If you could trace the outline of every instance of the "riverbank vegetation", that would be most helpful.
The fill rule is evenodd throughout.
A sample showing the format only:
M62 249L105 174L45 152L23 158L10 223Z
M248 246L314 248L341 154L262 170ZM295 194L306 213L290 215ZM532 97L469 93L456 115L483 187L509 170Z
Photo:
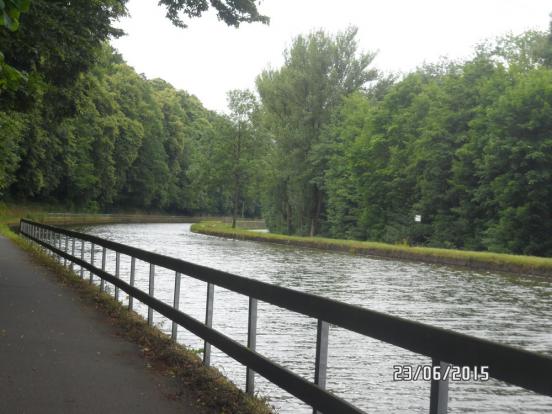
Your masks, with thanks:
M339 78L340 70L363 68L367 60L347 59L332 61L336 53L333 49L349 40L353 49L353 31L326 42L320 33L296 40L282 69L260 75L257 84L266 115L264 125L274 138L268 157L263 204L263 215L271 231L302 235L314 235L430 246L548 256L552 254L552 92L552 34L529 32L518 37L510 36L478 46L471 60L427 65L401 78L380 78L367 89L356 87L338 93L328 89L316 76L339 85L353 86L347 77ZM368 80L370 72L366 67L363 77Z
M53 2L33 0L25 13L21 14L19 29L14 32L0 25L0 42L5 62L25 76L16 81L0 83L0 198L17 202L61 203L69 209L95 211L146 210L185 213L223 214L230 211L234 193L226 173L233 163L227 155L237 128L232 119L205 109L197 98L183 91L179 91L161 79L149 80L134 71L107 43L109 39L123 34L112 25L126 13L124 0L89 2ZM221 17L226 23L237 26L241 22L266 21L266 17L258 14L253 1L246 0L228 7L219 2ZM207 3L161 1L168 8L168 17L179 25L178 10L191 17L198 16L208 7ZM240 213L259 216L259 208L240 181L241 194Z
M150 327L142 317L124 306L108 294L99 292L98 286L91 285L87 280L81 279L74 273L35 246L11 231L6 225L0 224L0 234L9 238L20 247L28 252L38 264L51 269L60 283L68 287L88 306L103 314L119 335L139 346L146 364L163 375L175 378L183 394L191 396L196 405L206 412L221 413L270 414L275 412L265 399L248 395L231 382L217 369L204 366L196 351L174 342L156 327ZM179 394L172 397L178 400Z
M54 225L77 225L119 223L187 223L199 221L203 218L199 216L178 216L163 214L139 212L140 211L121 212L114 214L98 214L86 212L67 212L59 213L64 209L58 205L40 204L6 204L0 202L0 225L4 224L10 226L18 225L21 218L25 218L43 223ZM210 217L207 219L218 220L230 220L225 217ZM238 223L247 223L248 221L239 220ZM261 222L258 226L265 224Z
M207 110L197 98L159 79L148 79L136 73L108 43L108 38L122 35L111 23L125 14L124 1L64 4L35 0L21 16L19 31L0 28L3 62L23 75L20 79L0 84L0 198L13 201L59 202L70 208L107 212L130 208L185 214L206 214L263 217L272 232L433 247L545 256L552 254L552 33L530 31L517 36L510 35L478 45L466 61L441 61L400 76L380 74L373 64L374 53L358 51L355 27L334 35L318 31L296 37L284 53L284 65L258 74L255 91L230 91L228 116ZM170 18L178 24L178 6L189 2L164 2ZM267 21L255 11L239 21Z
M243 228L233 228L227 223L212 221L204 221L192 224L191 230L197 233L234 239L255 241L319 249L323 250L345 252L353 254L399 259L419 261L430 263L469 267L473 269L497 271L552 277L552 259L540 257L448 249L424 247L415 247L403 245L319 237L310 237L265 233Z

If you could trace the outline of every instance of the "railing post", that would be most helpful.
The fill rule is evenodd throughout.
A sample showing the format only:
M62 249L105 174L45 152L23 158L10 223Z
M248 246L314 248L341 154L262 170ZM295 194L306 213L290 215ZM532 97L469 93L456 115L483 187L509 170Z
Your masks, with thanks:
M326 321L318 320L317 329L316 354L314 383L321 388L325 389L326 384L328 349L329 329L329 325ZM313 414L317 414L321 412L313 408Z
M131 257L131 261L130 278L130 285L133 286L134 286L135 280L135 257ZM129 310L133 310L133 298L130 294L129 297Z
M150 263L149 284L149 295L153 297L154 295L154 283L155 269L155 265ZM153 325L153 310L149 305L148 307L148 325L151 326Z
M65 248L64 250L66 254L69 250L69 236L67 235L65 235ZM64 256L63 261L63 266L67 267L67 260Z
M213 314L214 294L214 284L208 283L207 287L206 310L206 314L205 325L210 328L212 327ZM203 362L205 366L210 366L211 349L211 345L206 341L204 341L204 349Z
M105 271L106 263L106 247L103 247L102 250L102 260L101 267L102 271ZM100 292L104 292L105 290L105 281L102 277L100 283Z
M84 260L84 248L85 244L84 240L81 240L81 253L80 258L83 262ZM81 280L84 276L84 269L81 265L80 274Z
M174 292L173 305L174 309L179 310L180 295L181 273L177 272L175 272L175 281ZM173 321L172 324L172 329L171 338L175 343L177 340L177 331L178 327L177 323Z
M95 246L93 242L91 245L91 265L94 266ZM93 282L93 273L94 272L90 271L89 278L89 283L92 284Z
M448 378L445 380L442 379L438 380L431 380L430 399L430 407L429 414L446 414L448 405L448 387L449 383ZM448 364L435 359L433 359L432 362L433 367L439 366L441 375L446 372Z
M55 242L54 240L54 247L57 247L58 250L61 250L61 234L56 232L55 235L56 233L57 242L57 246ZM61 257L59 254L57 255L58 261L60 264L61 262Z
M249 297L248 327L248 339L247 344L248 348L255 352L256 348L257 319L257 299ZM246 393L253 395L255 386L255 372L248 367L246 369Z
M49 237L48 244L51 248L54 244L55 239L54 236L54 232L51 230L49 230ZM53 259L55 257L55 253L50 249L50 254Z
M73 236L72 239L71 256L74 257L75 255L75 239ZM75 262L71 261L70 266L71 271L73 271L74 267L74 263Z
M118 252L116 252L116 266L115 277L118 278L120 277L120 253ZM118 301L119 301L119 287L115 286L115 300Z
M56 248L57 238L57 234L53 231L52 230L51 237L51 246L54 248ZM52 251L52 255L55 260L57 258L57 254Z

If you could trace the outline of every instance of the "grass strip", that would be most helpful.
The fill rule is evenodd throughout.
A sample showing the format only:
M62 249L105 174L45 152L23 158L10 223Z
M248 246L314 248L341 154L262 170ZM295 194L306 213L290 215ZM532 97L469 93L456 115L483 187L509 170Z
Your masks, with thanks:
M89 212L59 212L65 211L63 207L44 204L7 204L0 201L0 223L13 225L18 224L21 218L25 218L42 223L46 223L52 225L83 225L106 224L145 223L189 223L198 222L203 220L231 222L231 217L215 216L191 216L175 215L160 213L150 213L142 211L123 212L108 214L104 214ZM237 219L238 226L244 227L261 229L266 227L263 220L259 219Z
M215 221L206 221L192 224L191 230L197 233L243 240L248 240L335 251L389 258L419 261L429 263L460 266L476 269L545 276L552 277L552 258L484 252L467 251L450 249L422 247L415 247L374 242L337 239L318 237L306 237L257 232L241 228L232 229L228 224Z
M115 328L119 335L139 345L147 364L162 374L175 378L179 385L182 393L190 394L194 401L208 413L245 414L271 414L275 412L266 399L258 396L251 396L242 391L215 368L204 366L197 352L179 344L175 344L168 336L155 327L150 327L141 316L125 307L106 293L100 293L97 285L90 285L87 280L81 279L74 273L60 264L33 244L11 231L7 224L0 224L0 234L8 238L25 251L29 252L34 260L52 270L60 283L71 288L87 305L94 307L105 316Z

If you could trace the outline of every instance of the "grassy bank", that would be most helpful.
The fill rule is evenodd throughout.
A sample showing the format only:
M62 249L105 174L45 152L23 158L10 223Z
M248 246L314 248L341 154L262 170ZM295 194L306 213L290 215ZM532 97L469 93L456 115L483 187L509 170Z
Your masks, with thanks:
M129 310L106 293L100 293L98 287L80 278L21 237L9 230L8 224L4 223L0 225L0 234L10 239L20 247L29 252L33 260L53 270L60 283L69 287L82 299L84 303L95 308L105 316L106 320L113 325L118 334L139 345L147 364L162 374L175 378L183 391L191 395L199 407L203 407L209 413L269 414L274 412L264 399L247 395L214 368L205 367L197 353L171 341L169 337L156 328L149 327L144 319L136 313Z
M68 225L122 223L167 223L174 222L178 223L189 222L196 222L206 218L199 217L157 214L140 212L109 214L102 214L86 212L58 212L63 210L50 205L31 204L27 205L12 205L0 204L0 223L13 225L18 223L21 218L26 218L40 222L55 225ZM222 218L215 218L219 220Z
M305 237L266 233L261 233L241 228L233 229L225 223L208 221L192 224L192 231L203 234L226 237L237 239L258 241L319 249L352 253L399 259L420 261L430 263L463 266L475 269L498 271L546 276L552 277L552 258L547 258L483 252L478 252L436 248L414 247L373 242L368 242L317 237Z
M36 204L15 204L11 205L0 203L0 223L4 224L13 225L17 224L21 218L26 218L43 223L54 225L71 225L137 223L194 223L203 220L215 220L227 223L231 223L231 217L217 217L172 215L156 213L135 212L129 213L104 214L85 212L61 212L63 208L54 205ZM243 227L252 228L265 228L264 220L238 219L238 224Z

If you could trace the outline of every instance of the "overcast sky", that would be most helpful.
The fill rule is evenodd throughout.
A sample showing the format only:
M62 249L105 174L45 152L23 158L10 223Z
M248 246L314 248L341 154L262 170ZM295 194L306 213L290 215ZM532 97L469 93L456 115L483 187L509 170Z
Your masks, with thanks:
M296 35L321 28L334 33L354 24L359 28L358 41L362 51L379 51L373 66L387 72L408 72L424 62L436 62L442 55L456 60L469 56L474 45L485 39L491 39L509 32L518 34L529 29L547 30L552 4L551 0L389 0L381 1L359 0L264 0L258 9L271 18L270 25L244 24L238 29L228 27L210 13L198 19L187 20L189 27L185 29L176 28L164 17L165 9L157 5L158 0L129 0L128 7L131 17L120 20L119 25L128 35L111 42L138 73L143 73L149 78L161 78L197 96L207 108L221 112L226 110L226 91L237 88L254 88L255 77L266 67L278 68L282 63L284 50Z

